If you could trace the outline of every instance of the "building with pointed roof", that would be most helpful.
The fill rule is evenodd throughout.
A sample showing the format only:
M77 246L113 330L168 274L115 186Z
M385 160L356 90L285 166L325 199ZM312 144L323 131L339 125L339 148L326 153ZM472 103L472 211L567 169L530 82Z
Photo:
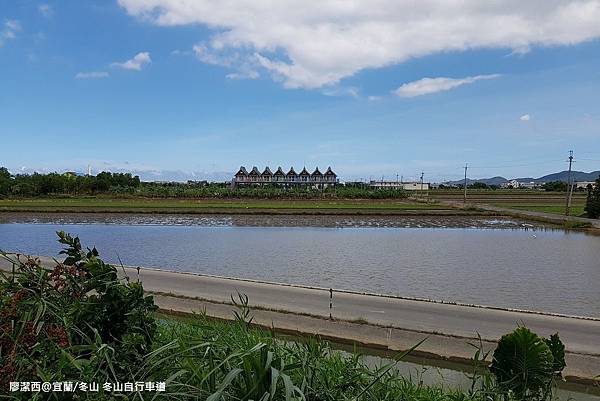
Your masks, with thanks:
M298 176L293 167L292 166L286 175L286 179L289 183L293 183L297 181L298 181Z
M311 175L310 178L311 182L321 182L323 178L323 175L319 170L317 166L314 171Z
M254 166L248 175L249 181L252 182L259 182L261 174L256 166Z
M328 168L324 175L324 180L327 182L336 182L337 178L337 175L332 171L331 167L328 167Z
M323 175L317 166L311 175L305 166L298 174L292 166L286 174L280 166L274 174L268 165L261 173L255 165L249 173L244 166L241 166L237 173L233 176L232 185L282 185L287 187L296 186L311 186L321 188L337 184L338 182L337 176L329 166L327 170Z
M300 182L308 182L310 177L310 173L306 170L306 167L303 167L302 171L298 174L298 176L300 180Z
M239 181L242 182L246 180L248 176L248 173L245 167L243 166L242 165L236 174L235 173L234 179L235 181Z
M273 177L273 175L269 167L267 166L261 175L261 181L264 182L271 182Z
M285 174L280 166L279 166L277 170L273 175L273 181L276 182L284 182L286 178L286 174Z

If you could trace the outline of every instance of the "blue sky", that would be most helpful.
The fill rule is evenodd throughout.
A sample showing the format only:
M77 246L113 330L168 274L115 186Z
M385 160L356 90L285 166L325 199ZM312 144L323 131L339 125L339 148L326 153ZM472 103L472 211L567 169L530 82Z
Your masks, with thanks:
M240 166L333 167L343 179L415 178L424 170L426 179L436 181L461 178L466 161L471 166L469 177L536 176L565 169L569 149L575 150L576 170L600 170L600 2L533 1L524 8L512 0L489 9L473 0L456 9L433 0L414 7L401 2L348 2L330 1L294 6L283 1L276 6L267 1L212 2L185 0L56 1L0 0L0 137L3 150L0 163L14 172L80 170L132 171L147 179L225 178Z

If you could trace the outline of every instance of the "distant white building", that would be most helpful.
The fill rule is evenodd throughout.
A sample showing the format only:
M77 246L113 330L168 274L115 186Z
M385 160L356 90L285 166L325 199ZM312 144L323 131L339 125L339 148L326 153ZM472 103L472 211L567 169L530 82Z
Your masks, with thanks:
M512 179L514 180L511 180L502 184L501 187L504 188L520 188L521 184L519 181Z
M540 185L537 183L533 181L529 182L520 182L519 184L519 188L534 189L538 188Z
M424 191L428 191L430 187L430 183L412 182L386 181L370 181L369 186L375 189L400 189L410 191L418 191L422 190Z
M594 186L595 182L589 181L581 181L579 182L575 182L575 189L587 189L587 186L590 185Z

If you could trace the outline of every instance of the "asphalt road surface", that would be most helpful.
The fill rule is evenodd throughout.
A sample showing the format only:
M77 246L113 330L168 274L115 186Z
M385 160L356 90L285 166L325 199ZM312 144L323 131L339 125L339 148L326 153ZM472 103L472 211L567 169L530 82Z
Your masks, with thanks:
M569 352L593 355L600 355L600 319L586 319L447 304L342 292L333 290L333 318L349 320L365 320L370 323L424 332L471 338L476 338L478 332L483 339L496 340L521 324L545 337L558 331ZM232 295L236 298L238 293L247 295L251 306L290 312L328 317L330 312L329 306L330 294L328 290L200 275L142 268L139 277L146 291L168 293L179 296L199 298L217 302L231 302ZM137 269L127 267L126 271L131 280L138 280ZM11 266L5 261L0 259L0 268L7 270Z

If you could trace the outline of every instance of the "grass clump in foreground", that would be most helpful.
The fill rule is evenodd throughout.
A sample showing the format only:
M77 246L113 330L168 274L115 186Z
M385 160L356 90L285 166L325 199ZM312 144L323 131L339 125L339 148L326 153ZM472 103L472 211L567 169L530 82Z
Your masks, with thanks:
M315 401L360 400L471 401L551 400L555 382L564 366L564 347L556 335L546 340L524 328L520 328L502 338L492 358L491 374L479 374L479 366L486 356L476 352L472 387L467 391L425 386L398 373L394 362L371 368L357 355L335 352L327 343L314 338L301 342L290 342L276 337L274 333L254 328L247 298L240 295L233 323L218 322L201 314L188 321L158 321L154 314L156 308L151 297L144 295L141 284L118 279L116 267L103 263L95 249L83 250L79 239L61 232L58 237L65 247L66 260L50 269L41 265L37 259L15 260L13 272L0 272L0 398L19 400L195 400L222 401L237 400L274 401L311 400ZM68 392L9 391L9 383L16 382L66 382L100 383L98 392ZM113 391L104 389L103 383L127 383L165 382L165 392L127 390Z

